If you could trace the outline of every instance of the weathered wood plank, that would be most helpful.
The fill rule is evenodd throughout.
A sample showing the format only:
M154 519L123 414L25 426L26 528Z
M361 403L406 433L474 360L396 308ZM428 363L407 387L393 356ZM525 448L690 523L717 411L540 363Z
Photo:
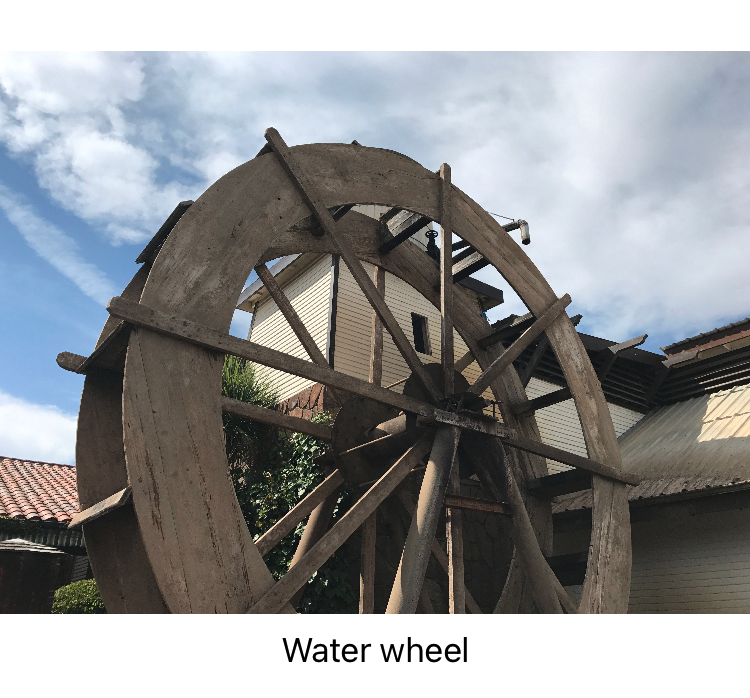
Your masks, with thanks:
M546 335L541 338L530 359L529 362L519 374L519 378L524 388L528 385L533 373L549 346L549 340ZM571 317L571 322L576 327L582 318L581 314Z
M269 552L324 500L340 488L344 483L344 479L339 470L335 470L311 492L299 502L267 531L254 542L263 557Z
M332 438L332 427L328 425L315 423L308 420L284 414L275 410L268 409L252 404L221 396L221 408L224 412L289 431L309 435L330 442Z
M132 323L159 333L210 349L220 353L230 354L315 381L332 387L341 389L388 404L411 413L429 416L435 415L435 409L430 405L336 371L245 340L230 336L186 319L174 317L140 304L116 297L111 300L107 307L112 315L126 319Z
M179 203L168 217L164 223L138 256L136 260L137 264L152 262L164 242L174 228L181 217L194 202L190 199Z
M507 349L480 375L470 389L474 393L481 395L490 385L494 380L511 366L513 362L533 340L549 327L554 320L560 315L571 301L571 297L567 294L551 305L508 349Z
M462 414L435 409L432 417L422 417L418 418L418 424L423 425L444 424L503 438L516 436L516 432L497 421L491 418L485 419L481 419Z
M296 185L303 198L325 231L332 239L352 275L370 304L378 314L408 366L418 377L428 394L436 401L441 397L436 387L424 368L415 350L398 324L390 309L378 292L361 263L343 236L338 234L335 222L326 208L321 202L315 188L302 168L298 164L278 132L271 128L266 130L266 138L271 144L282 165Z
M315 545L250 609L249 613L275 613L309 580L312 575L364 522L391 493L411 470L430 450L433 434L427 433L399 459Z
M76 528L85 523L89 523L94 520L101 517L122 506L130 500L132 493L131 487L127 487L96 504L80 512L74 516L68 524L68 528Z
M389 239L380 246L378 250L379 254L384 255L389 253L398 246L407 240L424 227L431 222L429 218L421 217L414 222L405 228L405 229Z

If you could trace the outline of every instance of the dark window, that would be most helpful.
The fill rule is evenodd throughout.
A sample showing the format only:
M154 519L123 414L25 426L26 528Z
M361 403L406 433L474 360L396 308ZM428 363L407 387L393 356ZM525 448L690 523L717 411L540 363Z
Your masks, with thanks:
M432 353L430 345L427 318L415 313L411 313L412 321L414 341L414 345L417 352L429 355Z

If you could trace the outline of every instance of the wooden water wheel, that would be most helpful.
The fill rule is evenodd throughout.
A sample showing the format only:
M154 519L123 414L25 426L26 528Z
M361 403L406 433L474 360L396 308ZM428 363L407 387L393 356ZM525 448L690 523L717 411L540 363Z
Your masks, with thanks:
M413 514L388 602L388 612L416 612L429 555L434 554L449 574L451 612L479 611L463 581L461 510L479 506L503 516L515 547L496 611L625 612L628 602L631 556L629 515L625 484L635 481L621 470L620 453L607 405L588 357L566 312L569 296L558 298L522 249L492 217L453 184L446 164L435 174L399 153L357 145L317 144L288 148L275 129L267 130L267 145L255 158L225 175L192 204L179 207L138 259L143 265L121 296L108 303L110 316L91 357L61 353L59 365L86 375L78 422L77 471L85 540L99 587L109 612L292 612L291 602L316 570L357 530L363 531L362 610L371 611L375 512L386 502L398 501ZM222 410L332 441L337 470L255 543L245 524L229 477L222 433ZM284 255L303 252L338 253L374 309L371 379L368 383L331 369L264 263ZM547 456L592 474L593 526L585 583L579 608L568 596L545 560L551 551L551 504L544 492ZM228 353L326 385L346 404L333 428L220 397L221 366ZM513 361L540 336L554 350L576 404L588 452L588 459L543 444ZM465 289L453 283L451 231L498 270L535 316L532 324L507 348L488 337L489 325ZM310 356L304 360L227 335L238 295L254 268ZM424 366L381 295L386 271L404 280L441 310L441 365ZM440 264L413 245L399 244L379 222L350 210L367 202L410 211L442 225ZM292 567L279 582L273 579L261 556L306 517L310 517ZM412 373L402 394L379 385L383 327L390 334ZM330 502L345 481L361 494L350 510L330 527ZM478 503L460 496L457 461L478 477L487 498ZM448 553L434 541L438 518L447 505ZM490 387L503 419L486 415L480 395ZM399 484L416 471L422 479L416 503ZM471 387L460 373L475 359L483 372ZM454 360L454 327L471 350ZM365 270L363 260L377 267L374 281Z

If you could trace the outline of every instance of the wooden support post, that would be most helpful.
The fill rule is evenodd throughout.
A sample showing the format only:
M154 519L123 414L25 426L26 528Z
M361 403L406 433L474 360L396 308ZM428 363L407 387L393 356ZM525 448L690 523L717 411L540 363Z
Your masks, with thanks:
M372 310L372 317L371 351L369 373L369 382L378 386L382 385L383 332L383 325L376 311ZM374 272L374 280L377 290L384 299L385 295L385 268L377 266Z
M441 184L441 243L440 266L441 318L441 356L444 380L444 394L448 396L454 393L454 340L453 317L453 289L451 247L452 230L451 217L451 195L452 187L450 166L444 163L440 168L439 172Z
M447 546L449 565L449 614L464 614L466 601L464 575L464 554L462 520L462 511L457 508L447 508L446 521ZM453 464L447 493L460 497L460 480L457 456Z
M375 553L376 545L376 530L377 510L365 520L361 528L362 532L362 540L360 574L360 587L359 614L372 614L374 610Z
M571 301L570 295L566 294L552 305L502 354L484 371L470 388L471 392L480 395L490 386L493 381L512 365L512 363L533 340L549 327Z
M420 491L417 508L413 517L387 607L386 613L415 613L423 584L430 552L431 542L434 538L442 506L451 466L455 456L460 430L455 427L443 427L437 430Z

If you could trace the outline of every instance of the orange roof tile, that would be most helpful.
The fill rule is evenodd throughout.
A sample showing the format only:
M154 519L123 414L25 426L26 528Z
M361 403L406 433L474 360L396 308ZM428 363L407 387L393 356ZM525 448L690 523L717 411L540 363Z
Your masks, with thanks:
M18 519L67 522L79 511L79 506L76 483L76 471L74 466L0 457L0 515Z

